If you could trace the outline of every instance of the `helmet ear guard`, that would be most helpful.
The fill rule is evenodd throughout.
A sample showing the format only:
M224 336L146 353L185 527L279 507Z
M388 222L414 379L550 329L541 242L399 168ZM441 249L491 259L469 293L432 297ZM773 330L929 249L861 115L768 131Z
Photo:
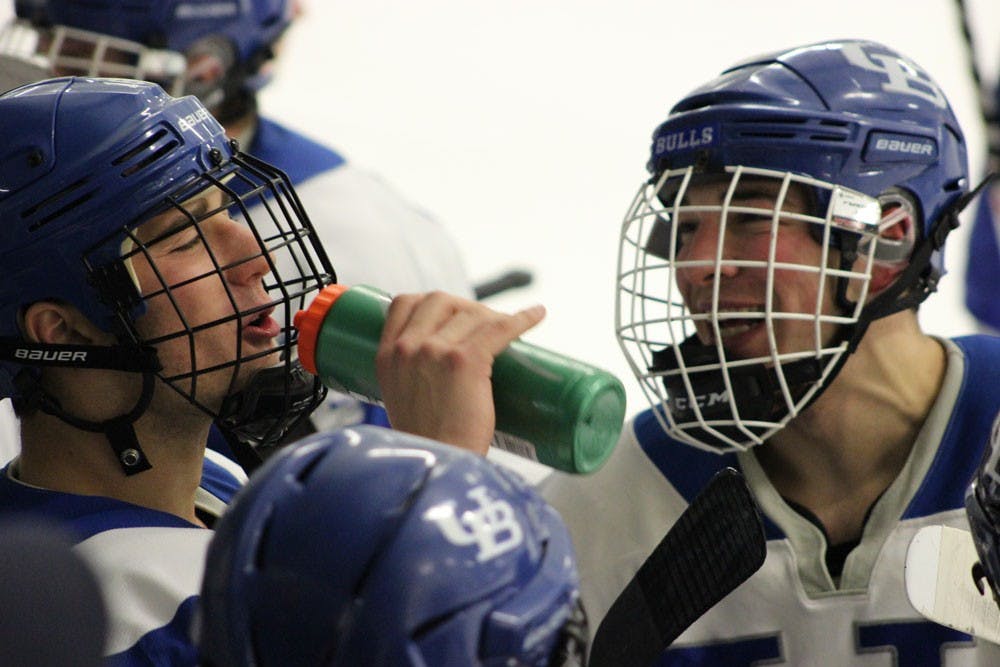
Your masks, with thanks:
M863 318L865 327L872 321L919 305L936 290L941 274L933 258L941 253L948 235L960 225L959 215L980 193L988 184L997 178L997 174L989 174L975 188L964 193L953 201L930 227L927 234L916 240L908 261L894 282L882 292L878 294L866 305Z
M876 242L860 246L859 253L867 255L871 250L874 245L874 258L876 265L897 266L907 263L919 239L922 216L917 204L912 197L899 188L892 188L879 195L877 199L882 210L882 218L879 224L879 234Z

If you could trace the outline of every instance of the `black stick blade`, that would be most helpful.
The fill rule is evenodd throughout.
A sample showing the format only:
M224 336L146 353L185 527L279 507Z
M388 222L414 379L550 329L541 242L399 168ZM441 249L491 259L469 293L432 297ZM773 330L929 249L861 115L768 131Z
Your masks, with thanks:
M591 650L589 667L639 667L648 665L697 619L760 568L766 556L766 544L763 525L757 506L743 476L736 469L726 468L715 475L677 520L616 600L599 626Z

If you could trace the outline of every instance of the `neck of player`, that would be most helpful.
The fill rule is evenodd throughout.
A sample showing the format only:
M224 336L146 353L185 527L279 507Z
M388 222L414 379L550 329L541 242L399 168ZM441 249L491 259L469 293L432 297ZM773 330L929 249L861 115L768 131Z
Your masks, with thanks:
M773 485L782 496L809 509L823 524L832 545L859 539L870 507L897 477L906 462L943 381L947 363L945 350L939 342L920 331L915 312L905 311L874 322L831 386L805 411L754 452Z
M17 468L18 478L24 483L61 492L109 497L176 515L196 525L202 525L195 513L194 497L200 482L210 419L158 381L152 404L134 424L137 439L153 468L130 476L124 474L105 435L78 429L51 415L38 410L21 418L22 450ZM129 400L107 401L107 395L97 390L60 397L60 402L72 414L94 420L106 419L128 411ZM63 384L95 389L94 384ZM104 401L115 407L101 406ZM100 371L85 371L94 375Z

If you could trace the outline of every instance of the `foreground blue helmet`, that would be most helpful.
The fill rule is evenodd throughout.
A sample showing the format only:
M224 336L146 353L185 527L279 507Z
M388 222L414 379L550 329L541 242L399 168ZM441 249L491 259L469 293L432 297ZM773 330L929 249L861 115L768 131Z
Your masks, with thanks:
M293 6L288 0L90 0L16 0L15 9L22 21L9 29L14 31L32 28L38 31L38 44L34 54L21 53L22 57L46 61L53 74L120 77L153 80L174 95L195 94L219 117L219 105L239 94L242 90L259 88L267 78L258 76L261 66L273 57L272 47L291 22ZM225 74L206 83L200 80L200 75L189 68L188 57L210 54ZM11 40L7 43L29 43L35 40ZM5 41L0 37L0 53Z
M761 55L734 65L680 100L653 133L647 180L640 188L622 226L618 278L618 338L663 427L672 437L712 451L739 450L762 443L814 400L831 381L873 320L917 305L933 292L942 273L945 236L957 225L957 212L970 201L966 147L962 132L943 92L922 68L882 43L843 39ZM820 245L835 252L808 265L789 265L776 250L785 221L803 222ZM718 222L720 240L711 256L688 257L683 251L686 224L711 215ZM823 285L816 303L796 304L782 312L779 292L782 275ZM770 222L770 250L754 257L734 236L746 220ZM684 303L679 280L707 268L718 291L697 303ZM774 332L795 322L810 322L816 333L809 345L797 340L797 349L781 349ZM721 340L756 336L762 330L771 342L767 353L731 354ZM760 294L720 297L721 286L742 271L760 279ZM869 298L869 283L878 264L900 271L892 283ZM692 203L691 193L722 193L711 202ZM821 303L829 294L833 308Z
M112 432L123 424L84 422L64 413L30 382L39 367L55 365L114 369L144 374L144 395L125 422L130 424L142 414L152 394L154 375L216 419L249 422L264 395L274 393L256 386L236 397L239 368L252 358L243 350L240 330L274 311L284 335L272 337L272 348L253 355L253 359L280 355L283 361L269 381L276 381L285 398L266 431L288 425L280 414L298 419L308 403L312 407L322 391L311 378L303 384L304 373L292 354L297 337L290 317L334 278L332 268L287 178L274 168L240 152L202 103L193 97L174 99L155 84L135 80L62 78L19 87L0 96L0 259L6 275L0 285L0 396L33 402L80 428L107 433L127 473L138 472L149 465L117 445ZM267 303L237 303L224 275L235 267L220 265L200 225L223 211L250 226L257 243L237 265L264 261L271 271L261 284ZM43 300L69 303L118 340L116 347L38 345L23 339L18 320L28 305ZM140 286L133 270L133 259L141 256L156 270L148 248L177 234L193 232L191 244L201 243L215 270L177 285L166 284ZM156 355L156 345L172 338L193 341L199 330L227 326L236 331L236 357L222 366L203 367L191 351L191 369L174 375L165 373ZM172 296L174 290L201 280L223 285L232 311L226 318L192 327ZM145 340L135 325L150 298L167 296L176 309L177 330L156 340ZM208 372L229 372L233 399L220 408L200 401L196 378ZM136 233L150 218L166 211L177 211L178 224L154 240ZM218 195L218 210L191 209L188 204L208 192ZM306 395L294 408L293 387L302 387Z
M203 663L212 667L299 665L389 666L393 667L581 665L587 629L578 598L575 562L568 532L553 509L515 475L460 449L370 425L314 436L275 454L251 479L218 525L209 550L201 602L200 647Z

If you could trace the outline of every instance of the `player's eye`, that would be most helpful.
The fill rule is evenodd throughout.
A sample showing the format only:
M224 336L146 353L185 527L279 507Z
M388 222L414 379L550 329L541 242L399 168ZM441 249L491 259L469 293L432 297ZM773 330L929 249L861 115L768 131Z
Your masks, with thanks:
M771 215L758 214L752 213L738 213L730 216L729 219L730 224L743 228L770 228L773 219Z
M175 247L172 251L173 252L185 251L194 248L200 244L200 237L194 235L190 240L180 245Z

